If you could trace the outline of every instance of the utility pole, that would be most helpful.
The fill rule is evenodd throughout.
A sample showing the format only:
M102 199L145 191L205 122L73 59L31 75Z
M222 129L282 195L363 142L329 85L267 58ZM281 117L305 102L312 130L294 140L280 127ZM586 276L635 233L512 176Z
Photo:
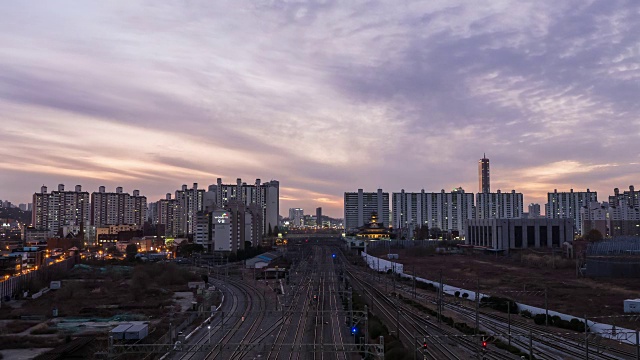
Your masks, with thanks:
M532 330L530 330L529 335L529 356L530 360L533 360L533 343L532 339L533 335L532 334Z
M545 296L544 300L545 304L545 326L548 326L549 313L548 312L548 286L545 286Z
M396 304L397 315L396 320L396 333L399 340L400 338L399 328L400 314L400 309L398 305Z
M585 324L585 355L586 360L590 359L589 358L589 352L588 333L588 320L586 315L584 316Z
M474 335L477 335L479 331L479 311L480 291L480 282L478 277L477 282L477 284L475 298L475 310L476 314L475 321L475 328Z
M413 290L414 300L417 296L416 291L416 277L417 275L415 271L415 264L413 267Z
M442 270L440 270L439 284L438 301L438 322L440 326L441 324L442 302L443 293L442 295L443 290L442 279Z
M511 300L510 300L507 302L508 306L508 345L511 346L511 317L510 306Z

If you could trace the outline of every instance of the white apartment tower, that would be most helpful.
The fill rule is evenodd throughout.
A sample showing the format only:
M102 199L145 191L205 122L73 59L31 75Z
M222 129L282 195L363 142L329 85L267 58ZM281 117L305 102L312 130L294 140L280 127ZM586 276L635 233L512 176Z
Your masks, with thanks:
M428 193L423 190L419 193L405 193L403 189L400 193L393 193L392 203L394 227L400 229L404 229L410 234L418 225L422 226L425 225L431 228L437 228L451 232L458 232L460 236L465 236L464 222L474 218L474 199L472 193L465 193L462 188L457 188L448 193L443 190L438 193Z
M175 192L175 196L176 206L174 214L174 219L173 232L174 236L185 236L195 233L197 216L198 212L203 210L204 189L198 189L198 184L193 182L193 187L188 189L187 185L182 185L182 189Z
M545 207L546 218L553 219L573 219L578 234L583 234L583 221L582 217L583 212L581 209L593 202L597 202L597 192L591 192L588 188L586 192L574 192L572 188L569 192L558 192L556 188L553 193L548 193L548 201Z
M390 226L389 217L389 193L381 191L383 190L378 188L377 192L364 192L361 188L356 192L344 192L344 224L345 230L354 230L360 227L364 226L365 222L370 218L372 212L377 212L379 221L386 227Z
M123 192L123 187L117 187L115 192L106 192L105 186L100 186L98 192L91 193L91 225L98 227L107 227L111 225L133 225L141 229L146 220L147 208L147 200L145 196L140 196L139 190L134 190L132 195Z
M46 186L41 186L41 193L34 193L33 198L33 203L32 224L37 229L49 231L50 236L58 234L64 226L84 226L89 224L90 218L90 197L88 192L82 190L80 185L77 184L74 191L64 191L64 184L60 184L57 191L48 192Z
M514 191L502 193L499 189L497 193L476 193L476 219L513 219L522 218L523 208L523 193L517 193Z

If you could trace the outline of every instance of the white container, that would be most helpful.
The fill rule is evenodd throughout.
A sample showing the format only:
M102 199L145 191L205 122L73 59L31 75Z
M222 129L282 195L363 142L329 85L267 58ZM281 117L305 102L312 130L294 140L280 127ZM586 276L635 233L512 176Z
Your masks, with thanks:
M61 287L61 281L51 281L50 284L50 289L55 290L60 289Z
M624 312L627 313L640 313L640 299L627 299L629 300L624 300Z

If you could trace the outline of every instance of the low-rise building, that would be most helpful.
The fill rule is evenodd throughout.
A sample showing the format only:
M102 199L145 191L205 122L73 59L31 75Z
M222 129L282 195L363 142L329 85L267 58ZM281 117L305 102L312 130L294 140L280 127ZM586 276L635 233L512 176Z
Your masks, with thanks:
M511 250L534 248L560 248L564 242L573 242L574 226L573 219L551 219L540 218L536 219L478 219L468 220L466 224L466 234L465 245L474 247L507 252Z

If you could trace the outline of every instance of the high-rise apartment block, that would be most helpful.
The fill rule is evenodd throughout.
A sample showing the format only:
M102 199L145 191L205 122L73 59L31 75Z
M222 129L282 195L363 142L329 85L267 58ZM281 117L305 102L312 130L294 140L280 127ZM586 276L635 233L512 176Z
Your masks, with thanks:
M257 178L254 184L250 184L244 183L239 177L235 184L223 184L221 178L217 178L217 184L209 186L209 192L213 193L212 199L217 207L223 208L232 201L236 201L246 206L250 206L256 203L262 210L262 217L263 222L262 227L265 235L271 227L272 231L279 223L279 181L273 180L263 183Z
M317 209L316 207L316 224L318 228L319 228L323 227L322 212L322 207L318 207Z
M378 189L377 192L364 192L361 188L356 192L344 192L344 226L347 231L356 229L363 226L370 217L372 212L377 212L379 221L385 227L390 226L389 219L389 193L383 192L382 189Z
M205 189L198 189L198 184L195 182L190 190L186 185L182 185L182 189L175 192L176 210L174 213L174 224L173 231L175 236L186 236L195 233L196 225L196 219L198 212L203 211Z
M516 193L514 189L510 192L503 193L499 189L497 193L477 193L475 206L476 208L476 219L513 219L522 218L523 208L523 193Z
M42 186L40 193L34 193L33 198L33 203L32 224L36 229L41 230L45 229L49 231L50 236L59 234L64 226L85 226L89 224L91 215L90 210L90 197L88 192L82 190L81 186L77 185L74 191L64 191L64 184L60 184L57 191L48 192L46 186Z
M256 204L252 204L248 206L234 200L229 202L224 208L220 208L210 211L205 211L198 213L196 231L194 238L195 243L203 245L207 252L218 251L227 251L234 252L245 249L248 243L254 247L259 245L263 234L263 228L262 209Z
M572 188L569 192L558 192L556 188L553 193L548 193L548 201L545 207L545 217L551 219L572 219L576 227L576 232L583 235L583 215L582 208L593 202L597 202L597 192L591 192L588 188L586 192L574 192Z
M304 210L300 208L290 208L289 211L289 215L290 223L292 227L300 227L304 226Z
M117 187L115 192L106 192L105 186L100 186L98 192L91 193L91 224L96 227L107 227L113 225L134 225L140 230L146 221L147 211L147 200L145 196L141 196L138 190L134 190L133 195L123 192L123 187Z
M528 205L528 217L531 218L540 218L541 216L541 208L539 204L535 203L532 203Z
M634 186L630 186L628 191L621 193L618 188L614 188L614 195L609 196L608 202L599 203L594 201L590 203L582 209L583 235L588 233L591 229L597 229L602 235L607 237L628 236L640 236L640 209L639 194L635 190Z
M490 193L490 173L489 164L490 166L489 159L483 154L483 158L479 160L478 165L479 187L478 193Z
M177 219L176 214L178 210L178 204L176 199L172 199L171 193L167 193L165 199L162 199L156 202L156 215L157 219L154 223L157 227L161 227L163 229L157 229L158 233L167 236L175 236L176 232L173 230L177 227L176 223Z
M418 226L422 226L426 225L430 228L438 228L445 231L453 232L457 232L459 236L464 236L464 225L465 221L475 218L473 193L465 193L462 188L457 188L448 193L442 190L438 193L428 193L423 190L419 193L405 193L403 189L400 193L393 193L393 197L392 202L394 227L403 231L410 237L414 229Z

